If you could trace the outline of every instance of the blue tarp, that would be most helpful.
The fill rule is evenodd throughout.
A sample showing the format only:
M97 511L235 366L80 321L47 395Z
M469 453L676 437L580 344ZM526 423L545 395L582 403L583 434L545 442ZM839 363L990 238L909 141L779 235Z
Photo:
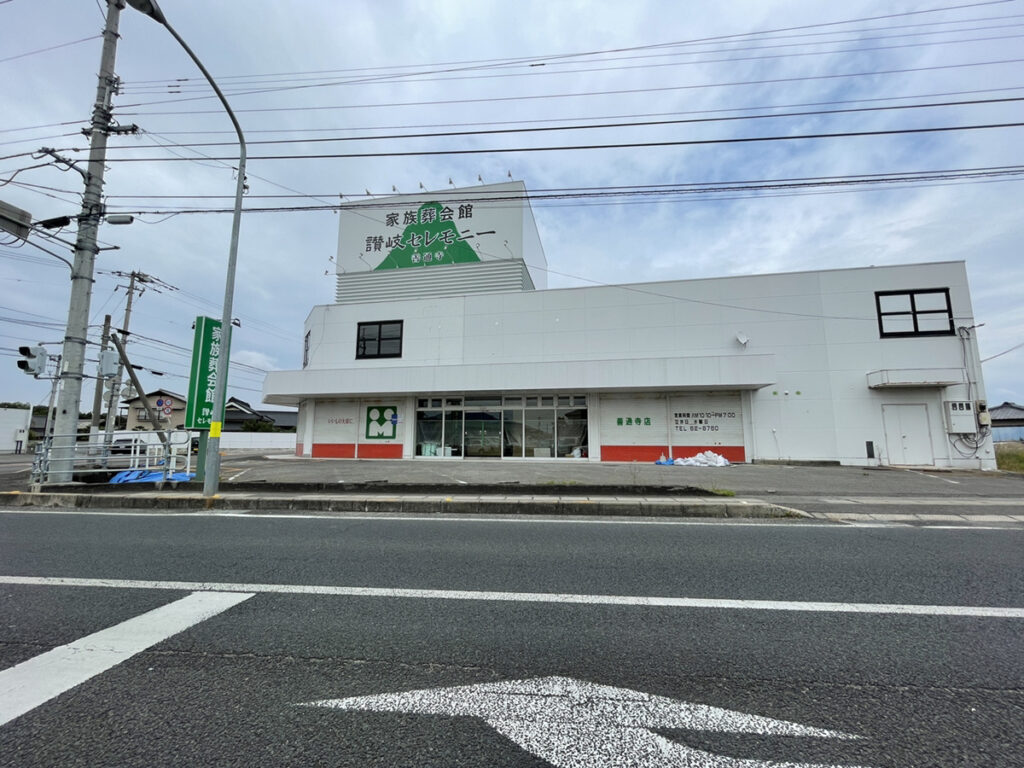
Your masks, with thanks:
M182 482L190 480L195 477L195 473L177 472L166 476L162 471L142 470L129 470L118 473L110 479L109 484L160 482L166 480L174 482Z

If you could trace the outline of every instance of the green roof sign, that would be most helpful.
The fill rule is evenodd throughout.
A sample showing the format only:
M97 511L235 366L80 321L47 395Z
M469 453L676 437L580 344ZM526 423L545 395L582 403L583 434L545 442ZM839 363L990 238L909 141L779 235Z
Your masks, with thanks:
M386 239L387 254L375 270L399 269L447 264L477 262L481 260L471 247L461 236L453 220L456 216L466 218L468 204L463 204L454 209L436 202L427 202L414 213L410 211L403 221L404 228L401 234ZM398 214L388 218L388 226L398 226ZM367 250L377 245L368 237ZM470 216L472 206L468 206Z

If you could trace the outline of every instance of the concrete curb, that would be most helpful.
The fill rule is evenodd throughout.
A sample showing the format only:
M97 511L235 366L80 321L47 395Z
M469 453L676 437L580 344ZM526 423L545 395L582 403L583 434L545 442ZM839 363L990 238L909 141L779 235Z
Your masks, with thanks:
M58 509L83 509L167 511L173 512L244 511L253 514L321 514L340 513L389 514L442 514L663 517L738 518L811 518L805 512L757 500L654 496L618 497L459 495L324 494L266 495L242 493L227 493L208 498L196 493L139 492L128 494L22 493L0 493L0 506Z

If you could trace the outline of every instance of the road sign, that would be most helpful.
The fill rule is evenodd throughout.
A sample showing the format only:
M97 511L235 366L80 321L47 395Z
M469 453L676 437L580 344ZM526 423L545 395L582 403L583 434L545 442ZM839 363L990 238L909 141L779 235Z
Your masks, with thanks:
M621 766L716 768L726 766L748 768L839 768L820 764L784 763L726 757L690 747L657 734L654 730L673 729L755 734L766 736L793 736L853 740L858 736L706 705L685 702L628 689L595 684L562 676L309 702L305 705L338 709L477 717L525 750L559 768L617 768Z
M221 321L201 316L196 318L194 342L188 393L186 405L185 428L193 430L209 430L213 412L217 373L217 362L222 351L221 347L222 337ZM226 399L226 385L224 389Z

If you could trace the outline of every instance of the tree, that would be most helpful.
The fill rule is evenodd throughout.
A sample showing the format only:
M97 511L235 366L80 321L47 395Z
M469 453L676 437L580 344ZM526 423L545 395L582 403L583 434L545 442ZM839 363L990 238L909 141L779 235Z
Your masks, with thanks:
M27 410L31 408L31 406L29 403L21 402L0 402L0 408L13 409L18 409Z

